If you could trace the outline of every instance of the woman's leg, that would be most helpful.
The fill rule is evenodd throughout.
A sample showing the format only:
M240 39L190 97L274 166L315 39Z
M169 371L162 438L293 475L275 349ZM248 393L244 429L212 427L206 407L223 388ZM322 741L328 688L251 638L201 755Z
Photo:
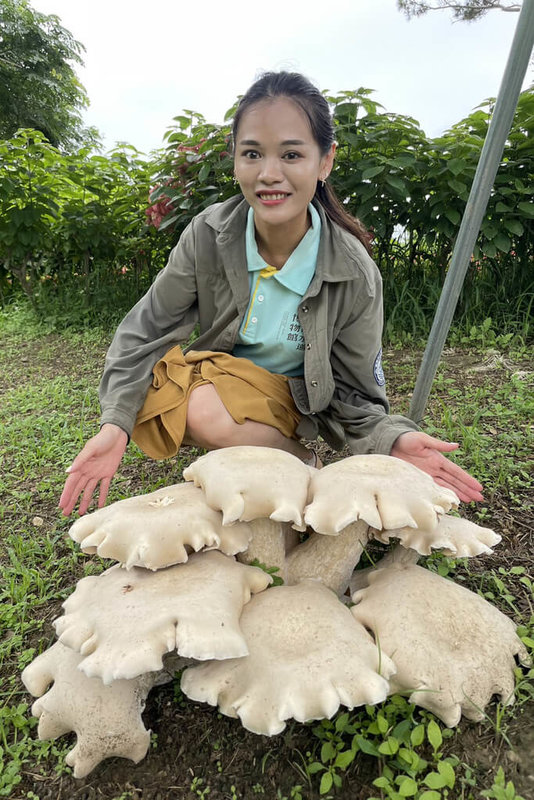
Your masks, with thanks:
M213 384L204 384L191 391L188 405L186 431L184 442L197 445L207 449L213 449L241 445L251 445L264 446L282 449L295 455L304 461L309 459L310 451L296 440L288 438L275 428L266 424L248 420L242 424L236 423L222 402Z

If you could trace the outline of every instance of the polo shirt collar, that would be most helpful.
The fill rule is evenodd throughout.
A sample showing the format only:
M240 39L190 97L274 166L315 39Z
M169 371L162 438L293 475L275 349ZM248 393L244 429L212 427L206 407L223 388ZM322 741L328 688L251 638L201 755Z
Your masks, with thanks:
M359 272L355 269L354 262L364 261L371 262L372 260L363 246L354 236L330 221L320 203L315 200L312 205L317 212L321 221L321 236L315 275L313 280L314 284L325 280L335 282L355 279ZM237 195L221 203L215 204L199 215L204 218L206 222L217 234L217 243L225 247L230 241L239 240L243 235L243 227L246 227L247 217L250 207L242 196Z
M321 218L311 202L308 207L311 220L311 226L281 269L273 273L273 278L290 290L302 296L306 292L315 269L321 234ZM246 235L246 245L247 267L249 272L256 272L269 266L259 254L255 237L254 218L253 209L249 208L247 218Z

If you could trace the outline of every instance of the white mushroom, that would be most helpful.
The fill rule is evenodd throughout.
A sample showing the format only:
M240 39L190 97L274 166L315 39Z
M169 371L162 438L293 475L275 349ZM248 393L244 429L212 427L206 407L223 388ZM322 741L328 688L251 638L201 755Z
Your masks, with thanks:
M137 567L127 571L116 565L100 575L81 579L74 593L64 602L65 615L54 622L59 641L84 655L79 667L88 677L99 676L105 683L124 678L132 678L147 672L162 669L162 655L176 649L180 656L202 660L214 658L223 659L246 655L248 650L238 624L243 604L249 601L251 593L261 591L269 585L271 578L262 570L237 563L234 558L214 551L192 555L187 563L152 572Z
M299 534L293 529L289 523L277 522L270 519L256 519L248 523L251 530L251 539L246 550L237 554L237 560L248 565L257 562L266 567L274 567L278 569L277 575L286 583L287 577L287 553L292 551L297 546Z
M224 554L233 555L247 548L251 533L247 523L237 523L229 527L223 527L221 514L208 506L201 490L190 483L182 483L159 489L151 493L122 500L80 518L72 526L69 533L85 552L116 560L128 567L138 566L156 570L174 564L186 562L188 558L188 550L198 551L206 547L220 549Z
M505 704L513 703L515 656L527 664L528 653L516 634L513 622L480 596L455 583L416 565L394 563L372 571L367 576L369 586L353 594L354 607L350 610L357 621L371 631L382 651L393 659L398 671L391 682L392 691L411 692L409 700L433 712L449 726L455 726L463 713L468 719L479 720L484 716L483 709L497 693Z
M155 673L130 680L115 681L111 686L105 686L98 678L89 678L78 669L82 656L56 641L53 646L35 659L22 673L22 679L29 693L40 698L32 705L32 714L39 718L38 733L39 739L54 739L71 731L75 732L77 739L75 747L67 754L66 763L72 767L76 778L82 778L104 759L116 756L128 758L137 763L144 757L149 746L150 732L146 730L141 717L147 694L158 678ZM52 687L44 694L51 683Z
M459 501L455 493L436 484L430 476L412 465L397 458L383 455L361 455L347 458L327 466L313 474L310 485L311 502L305 510L304 521L319 533L334 535L351 523L361 519L376 529L395 529L403 527L421 527L431 530L437 525L438 516L457 506Z
M204 455L184 470L183 477L203 489L208 503L212 508L222 511L225 526L239 520L248 521L263 517L282 522L292 522L297 530L304 530L302 518L304 508L307 502L310 477L316 470L308 467L296 457L284 451L268 447L238 446L216 450Z
M387 551L383 557L374 565L354 570L349 582L349 588L351 597L356 592L369 586L369 576L375 573L377 569L386 567L396 563L407 565L415 564L420 560L420 555L414 550L405 548L403 545L397 544Z
M291 584L298 583L306 578L312 578L320 581L339 596L343 595L348 586L355 567L369 538L369 528L365 522L359 521L349 525L340 533L336 536L328 536L318 533L312 533L307 540L293 549L287 557L286 562L286 583Z
M466 519L447 515L440 516L437 525L431 529L421 527L415 528L406 527L392 530L371 530L372 537L386 544L393 538L398 538L402 546L413 549L423 555L429 555L434 550L441 550L444 555L460 558L492 553L492 548L501 541L501 537L491 529L482 527Z
M388 679L395 668L388 657L380 653L369 635L331 591L319 583L307 580L295 586L278 586L255 596L243 610L241 625L250 653L247 657L220 662L212 662L186 669L182 676L182 689L190 699L218 705L222 713L232 717L239 716L244 726L253 732L269 735L280 733L285 728L285 720L293 718L300 722L332 716L342 703L350 709L358 705L380 703L388 694Z

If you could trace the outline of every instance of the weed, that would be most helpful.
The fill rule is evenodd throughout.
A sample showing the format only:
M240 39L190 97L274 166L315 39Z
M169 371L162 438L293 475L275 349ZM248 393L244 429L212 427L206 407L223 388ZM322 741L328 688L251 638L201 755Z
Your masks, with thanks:
M513 332L503 333L496 332L492 318L487 316L480 325L471 325L466 333L456 330L451 337L451 344L456 345L470 345L482 348L497 347L503 349L507 349L522 342L521 337L517 334Z
M304 800L303 789L302 785L293 785L290 790L289 795L283 795L280 789L277 789L276 800Z
M284 582L282 577L277 574L279 571L279 567L273 566L268 566L257 559L255 559L250 562L250 566L258 567L272 577L272 586L276 586L283 585Z
M202 799L207 797L211 792L210 786L205 784L205 780L197 776L194 776L190 786L190 791L197 797Z
M9 796L15 787L21 782L24 769L27 764L37 765L50 758L56 761L56 770L61 773L69 773L70 769L65 766L64 759L67 749L64 745L59 747L54 741L34 741L31 735L38 722L29 715L29 707L27 703L19 703L15 705L0 707L0 757L3 768L0 772L0 796Z
M506 782L504 772L501 766L499 767L493 784L489 790L485 790L481 792L482 797L491 799L492 800L525 800L516 793L514 785L511 781Z

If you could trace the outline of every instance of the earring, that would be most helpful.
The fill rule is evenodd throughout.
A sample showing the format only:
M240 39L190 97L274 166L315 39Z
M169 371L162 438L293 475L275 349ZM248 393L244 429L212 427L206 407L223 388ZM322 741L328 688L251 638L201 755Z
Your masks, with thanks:
M323 189L324 187L325 189L326 181L327 176L324 178L320 179L320 181Z

